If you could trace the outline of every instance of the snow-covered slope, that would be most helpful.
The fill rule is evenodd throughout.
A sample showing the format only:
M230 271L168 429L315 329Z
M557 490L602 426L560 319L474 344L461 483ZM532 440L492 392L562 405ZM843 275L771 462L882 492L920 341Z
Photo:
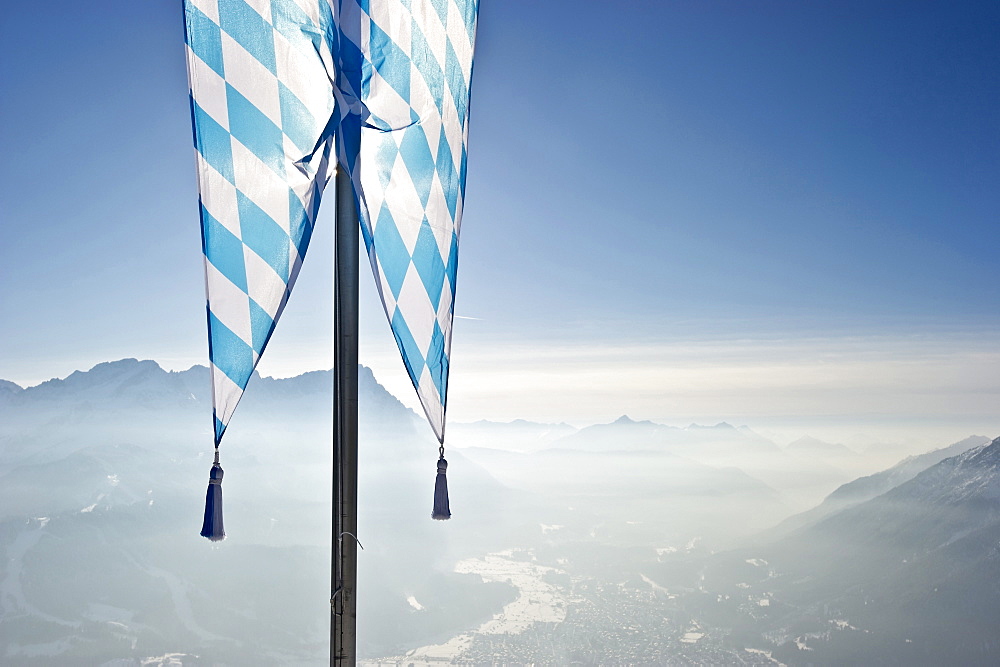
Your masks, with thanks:
M882 471L856 479L839 487L823 500L821 504L805 512L790 517L761 537L764 539L773 539L799 528L811 525L842 510L855 506L878 496L914 478L920 473L943 460L989 443L990 439L984 436L974 435L952 444L920 455L908 457L892 467Z

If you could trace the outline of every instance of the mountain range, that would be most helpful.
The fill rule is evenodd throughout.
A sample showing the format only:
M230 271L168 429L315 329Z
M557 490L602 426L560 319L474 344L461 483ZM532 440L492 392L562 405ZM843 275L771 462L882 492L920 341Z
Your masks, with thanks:
M909 479L864 502L843 509L782 538L763 551L773 567L784 573L769 585L794 603L835 608L850 620L851 627L807 641L805 651L793 642L787 649L789 662L814 662L819 652L826 662L891 661L896 664L998 664L1000 645L996 632L1000 625L1000 438L937 462ZM909 475L898 468L894 474Z
M566 572L548 580L574 590L569 605L587 591L650 590L679 618L719 639L699 660L720 664L762 651L786 664L996 664L1000 649L995 630L1000 624L1000 442L977 435L852 481L830 460L851 453L810 438L784 449L747 428L728 425L675 427L627 418L580 429L564 424L478 422L451 426L456 445L448 450L453 519L445 523L428 520L438 446L427 426L361 367L359 373L361 531L359 652L364 656L400 655L413 646L446 640L489 619L519 594L511 584L453 571L456 560L514 549ZM0 655L11 665L85 664L138 665L154 656L178 655L184 664L326 664L328 614L331 372L323 370L287 379L254 377L222 447L227 540L214 545L197 536L212 451L208 371L203 367L168 373L154 362L125 359L26 388L0 380L0 620ZM806 492L826 497L793 517Z
M559 429L519 422L511 435L524 432L533 438L533 446L522 446L511 438L500 449L483 445L462 450L467 456L486 467L505 484L518 488L543 489L570 497L585 495L596 484L606 493L618 493L618 498L642 496L635 504L636 514L650 515L654 504L663 506L662 515L674 517L673 522L684 522L682 532L696 525L710 526L716 540L725 541L762 529L798 509L808 508L850 477L845 470L831 466L822 459L790 455L778 445L746 427L735 427L725 422L709 426L694 424L681 428L622 416L610 423L591 425L554 438ZM477 434L484 431L491 436L499 430L496 425L480 423L465 425L463 442L490 443L489 438L477 438ZM544 427L549 436L543 445L537 435ZM742 498L738 504L723 500L731 496ZM574 469L571 477L561 473L568 468ZM673 501L680 501L684 507L671 507ZM662 529L672 532L672 526L660 525Z
M828 516L876 497L909 480L930 467L946 459L990 442L989 438L982 436L971 436L951 445L918 455L908 457L888 469L855 479L839 487L829 495L817 506L807 511L790 517L779 524L767 534L780 535L801 527L814 524Z
M330 371L281 380L254 377L222 447L227 540L213 545L198 535L212 453L210 384L206 367L168 373L153 362L125 359L25 389L6 383L0 396L0 554L0 648L7 664L100 663L111 657L138 659L175 652L197 654L209 664L255 664L263 654L276 663L323 664L327 649L330 523ZM456 452L449 452L453 516L449 529L429 519L438 445L419 418L383 389L367 368L359 367L360 492L366 499L358 519L362 525L359 584L366 592L359 611L380 622L365 624L358 649L380 654L478 617L486 618L510 594L508 588L449 571L455 559L500 543L508 522L500 508L517 505L488 473ZM426 613L415 615L406 598L412 593L424 602ZM484 536L476 526L497 525L497 534Z
M1000 652L996 631L1000 623L1000 441L973 437L919 457L912 457L891 468L840 487L819 506L753 538L734 550L717 553L698 563L698 590L725 602L712 611L716 623L724 623L738 645L769 652L773 659L789 665L884 664L888 665L997 664ZM678 584L670 578L682 567L667 562L656 580L661 584Z

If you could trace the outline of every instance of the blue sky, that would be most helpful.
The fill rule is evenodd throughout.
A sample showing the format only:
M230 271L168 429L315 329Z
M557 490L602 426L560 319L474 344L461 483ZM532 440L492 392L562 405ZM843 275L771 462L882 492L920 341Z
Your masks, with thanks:
M481 11L472 107L469 178L457 298L456 325L450 414L455 419L601 420L622 412L661 420L737 416L745 421L830 415L915 419L934 411L943 421L1000 426L1000 228L1000 6L995 2L555 2L511 3L486 0ZM173 369L205 362L206 350L200 245L179 1L111 1L95 6L64 1L15 4L2 18L2 132L0 278L0 376L26 385L125 355L154 359ZM260 370L283 376L330 365L332 208L326 208L297 287ZM363 275L362 361L408 403L407 383L368 277Z

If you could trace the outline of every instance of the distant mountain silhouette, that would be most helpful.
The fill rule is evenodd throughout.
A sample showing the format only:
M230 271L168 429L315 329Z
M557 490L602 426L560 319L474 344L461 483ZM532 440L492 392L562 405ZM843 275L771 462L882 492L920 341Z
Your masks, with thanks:
M801 455L810 455L824 457L848 457L857 456L857 453L844 445L837 443L831 443L809 436L804 436L787 445L786 451Z
M0 395L9 395L18 393L24 390L23 388L16 384L12 382L5 380L0 380Z
M647 420L639 421L623 416L610 423L590 426L550 443L551 450L570 450L591 452L640 451L668 453L715 468L736 468L784 494L787 501L798 507L811 505L849 477L846 473L821 461L807 460L788 454L773 442L744 427L737 428L724 421L710 426L694 424L681 428L656 423Z
M570 449L582 451L658 450L664 450L671 434L682 429L647 421L635 421L624 415L613 422L588 426L557 440L550 445L553 449Z
M760 479L744 471L735 461L755 466L763 462L754 454L760 449L770 449L785 457L773 443L762 442L725 424L691 430L621 417L610 423L590 426L553 441L547 448L524 452L478 447L462 450L467 456L484 466L508 486L538 495L542 523L564 526L563 536L578 535L583 540L591 533L595 519L607 525L606 531L615 540L672 540L677 535L699 535L713 545L728 544L736 537L761 528L787 514L789 508L779 492ZM714 456L722 461L720 465L703 461Z
M254 377L222 443L227 540L214 545L198 536L212 454L210 382L207 367L169 373L152 361L122 359L23 389L0 382L0 554L0 624L0 654L6 664L93 664L180 652L199 655L207 663L258 664L264 654L268 663L325 663L329 591L331 371L319 371L285 379ZM360 516L362 612L369 620L358 639L361 651L387 654L428 633L449 632L497 611L510 589L439 569L441 564L491 547L510 530L509 511L518 503L490 474L455 451L448 451L453 517L446 527L430 518L438 445L426 424L377 383L370 370L359 366ZM403 591L418 596L426 611L415 617Z

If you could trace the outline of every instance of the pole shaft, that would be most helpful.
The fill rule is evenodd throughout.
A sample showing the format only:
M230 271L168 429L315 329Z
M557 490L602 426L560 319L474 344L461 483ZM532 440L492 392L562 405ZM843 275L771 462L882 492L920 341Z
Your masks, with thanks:
M359 225L350 174L339 164L336 176L336 216L334 286L334 361L333 424L333 516L331 602L331 666L356 665L357 504L358 342Z

